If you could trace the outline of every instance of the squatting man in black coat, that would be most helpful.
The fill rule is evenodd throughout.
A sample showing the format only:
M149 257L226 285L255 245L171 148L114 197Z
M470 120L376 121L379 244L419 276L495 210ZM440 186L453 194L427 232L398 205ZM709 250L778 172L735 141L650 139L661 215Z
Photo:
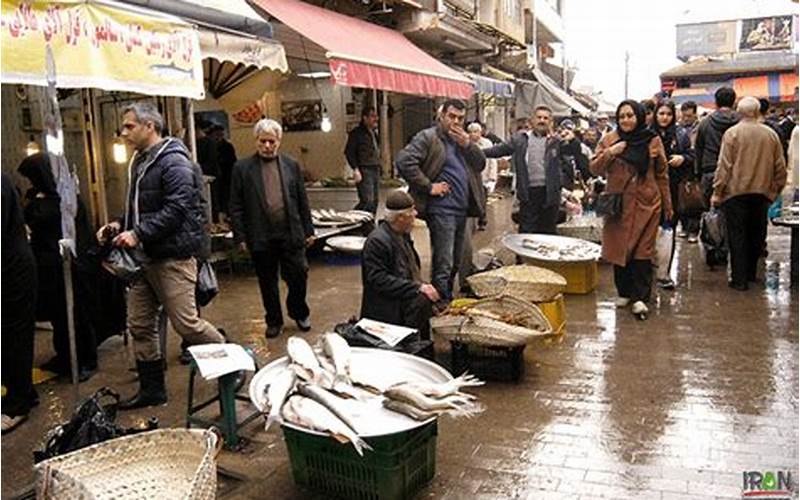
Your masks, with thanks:
M306 300L308 269L305 251L314 241L314 229L302 173L298 164L291 158L278 152L282 136L282 126L272 119L262 119L253 126L257 153L237 162L232 172L229 211L235 240L243 251L249 251L258 279L263 304L266 314L266 338L274 338L282 333L283 320L278 283L279 272L288 287L287 308L290 318L294 319L299 329L304 332L311 330L310 313Z
M154 104L139 101L123 109L122 138L136 150L129 167L129 187L124 219L112 222L99 230L97 238L103 241L113 236L113 245L124 248L141 248L147 258L143 271L131 284L128 296L128 327L133 338L140 386L139 392L132 398L121 403L119 409L131 409L162 404L167 401L164 379L164 364L159 344L158 325L159 308L163 307L174 329L189 345L226 342L222 331L199 317L195 299L197 268L196 256L202 252L205 239L204 216L202 208L202 188L195 173L188 150L179 139L162 137L164 121Z
M442 298L433 284L421 282L420 261L410 236L417 214L413 199L408 193L398 190L389 194L386 201L386 217L369 236L364 246L362 257L362 277L363 291L361 311L361 317L417 329L424 340L429 340L429 321L432 314L432 306Z

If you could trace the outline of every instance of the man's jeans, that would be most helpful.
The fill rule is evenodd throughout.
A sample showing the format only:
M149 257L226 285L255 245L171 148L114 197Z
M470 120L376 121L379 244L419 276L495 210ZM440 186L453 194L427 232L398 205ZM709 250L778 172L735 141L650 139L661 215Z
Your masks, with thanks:
M366 166L359 168L363 180L356 185L359 201L355 208L357 210L361 210L369 212L375 215L377 211L379 192L381 171L379 166Z
M466 217L462 216L439 214L428 214L426 221L429 229L432 254L432 283L439 292L443 300L450 301L453 296L452 291L453 281L461 262L465 237Z

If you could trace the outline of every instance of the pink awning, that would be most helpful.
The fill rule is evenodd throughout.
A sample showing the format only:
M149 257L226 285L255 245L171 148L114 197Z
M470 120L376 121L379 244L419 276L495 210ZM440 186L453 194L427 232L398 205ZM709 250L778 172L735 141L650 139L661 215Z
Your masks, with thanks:
M326 49L333 82L345 86L370 88L416 95L455 97L466 99L473 94L473 84L468 78L440 62L413 44L399 32L297 0L253 0L253 3L291 28Z

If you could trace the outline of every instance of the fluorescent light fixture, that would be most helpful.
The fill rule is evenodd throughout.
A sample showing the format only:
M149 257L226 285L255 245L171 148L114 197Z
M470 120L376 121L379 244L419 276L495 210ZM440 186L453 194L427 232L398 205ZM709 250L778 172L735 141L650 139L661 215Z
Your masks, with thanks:
M298 73L297 76L303 78L318 79L331 77L331 73L326 71L315 71L317 72L312 72Z

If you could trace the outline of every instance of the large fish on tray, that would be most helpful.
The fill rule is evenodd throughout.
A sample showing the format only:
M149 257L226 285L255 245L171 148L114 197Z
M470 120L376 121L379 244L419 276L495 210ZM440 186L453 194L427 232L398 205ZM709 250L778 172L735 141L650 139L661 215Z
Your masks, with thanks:
M281 410L285 402L295 386L297 380L297 376L293 370L284 370L276 376L272 382L266 389L267 403L269 407L267 420L265 426L265 431L268 430L272 423L281 421Z
M357 453L362 456L365 449L372 450L370 446L330 410L321 404L307 397L296 395L292 395L283 407L283 417L287 422L316 431L329 433L340 442L350 442L354 447Z

